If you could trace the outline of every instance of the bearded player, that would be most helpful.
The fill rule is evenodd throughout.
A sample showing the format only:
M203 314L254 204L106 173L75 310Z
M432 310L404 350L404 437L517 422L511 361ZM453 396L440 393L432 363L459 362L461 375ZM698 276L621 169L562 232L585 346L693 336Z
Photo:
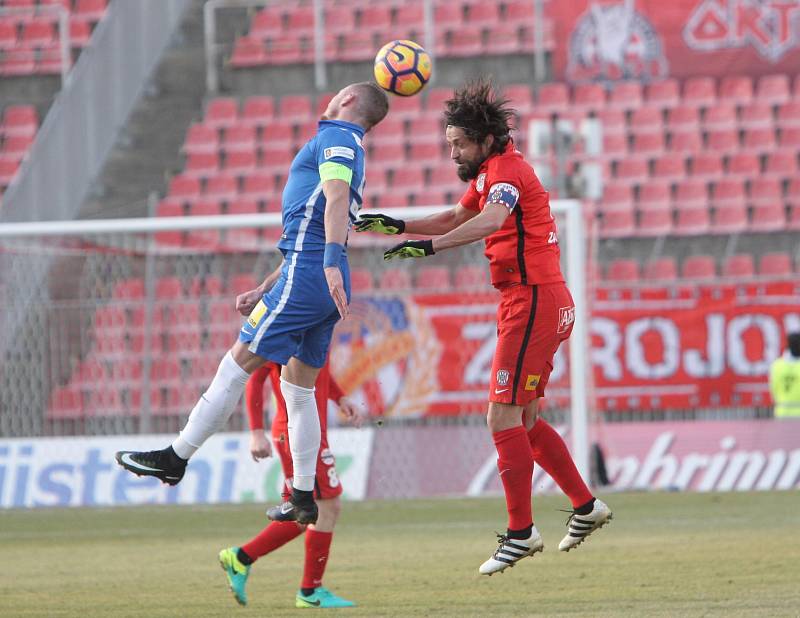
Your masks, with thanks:
M404 241L385 252L384 259L426 257L442 251L484 239L493 284L502 295L497 313L498 337L491 373L487 420L498 454L498 467L505 494L508 513L508 527L493 555L479 567L480 574L492 575L543 549L543 541L533 522L531 499L533 466L535 461L552 477L573 503L573 512L559 550L568 551L613 517L607 505L594 497L582 479L561 436L538 414L538 399L544 396L557 347L570 336L575 316L574 303L562 275L556 225L549 206L549 197L529 164L515 148L510 135L510 121L514 113L507 101L497 97L490 82L481 80L469 83L445 103L446 138L460 178L471 183L455 209L417 220L403 221L379 214L363 215L356 225L357 231L374 231L390 234L436 235L433 239Z
M251 540L240 547L233 547L220 551L219 558L235 598L242 606L247 604L246 584L252 563L305 533L305 554L303 576L295 601L297 608L334 608L353 607L355 603L337 596L321 584L328 561L334 528L340 511L342 487L336 472L334 458L328 448L327 435L327 403L329 399L337 404L346 418L359 422L355 407L330 374L328 363L320 371L315 386L315 393L321 428L321 441L316 467L315 496L319 511L317 523L305 527L293 521L273 521ZM263 395L265 379L270 378L275 404L275 411L271 432L275 448L280 458L286 483L283 499L288 499L291 489L293 466L288 436L286 403L281 394L280 381L281 367L274 363L267 363L252 374L246 386L245 396L251 432L250 451L255 461L271 456L272 449L264 431L264 414Z
M247 302L236 307L248 316L235 343L222 360L211 383L190 414L187 424L172 444L161 450L144 452L121 451L116 454L117 463L136 475L153 476L173 486L184 477L187 462L210 436L223 428L239 401L251 373L269 360L284 365L280 388L287 405L290 440L294 465L293 488L290 500L268 511L270 518L307 524L316 522L318 509L312 496L321 434L313 386L327 357L334 325L347 315L350 292L348 259L345 248L349 227L361 205L365 179L365 155L362 143L363 135L384 118L389 108L386 94L373 83L363 82L346 86L333 97L320 121L317 134L302 147L292 162L282 197L283 234L278 245L285 259L275 285L267 286L267 281L247 295Z

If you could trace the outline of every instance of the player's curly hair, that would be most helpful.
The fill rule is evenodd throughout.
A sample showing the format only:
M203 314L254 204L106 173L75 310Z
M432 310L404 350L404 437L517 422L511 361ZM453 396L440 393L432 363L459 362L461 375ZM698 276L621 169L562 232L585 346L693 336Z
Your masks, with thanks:
M461 128L470 140L481 143L489 134L494 136L492 152L503 152L511 138L512 120L517 112L509 106L509 100L498 95L490 79L482 77L467 82L461 89L456 90L453 97L445 102L445 120L447 125Z

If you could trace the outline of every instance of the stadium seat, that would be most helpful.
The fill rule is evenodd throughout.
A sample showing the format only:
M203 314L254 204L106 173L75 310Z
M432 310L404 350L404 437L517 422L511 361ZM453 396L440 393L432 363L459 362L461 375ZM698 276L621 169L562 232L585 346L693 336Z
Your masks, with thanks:
M612 210L632 210L633 206L633 195L630 185L614 183L607 185L604 189L604 193L599 205L601 211Z
M226 153L237 151L251 151L255 149L257 142L256 131L255 127L241 124L226 128L224 134L223 146Z
M750 201L755 204L782 203L782 193L780 181L775 178L755 178L752 182L750 188Z
M624 111L620 109L604 108L598 111L596 115L597 120L601 123L603 134L605 136L613 134L623 136L623 140L626 136L627 130L627 124Z
M127 279L117 282L115 286L114 285L113 297L119 299L138 300L144 298L144 281L141 279Z
M739 233L746 230L748 226L748 220L746 204L743 202L728 202L721 207L717 206L714 213L714 223L711 232L716 233Z
M251 21L250 26L250 35L263 38L278 35L284 30L284 13L278 6L267 6L256 14Z
M670 138L669 151L684 153L688 155L692 155L702 150L703 148L701 135L696 131L682 131L677 133L673 133Z
M730 156L728 160L727 171L729 176L736 176L749 178L758 175L760 171L760 164L758 156L751 152L740 152Z
M9 185L19 168L19 161L13 160L6 160L0 159L0 187Z
M609 107L626 110L632 110L641 106L643 99L642 86L640 82L636 81L622 81L615 83L609 94L607 103Z
M288 167L291 163L294 157L295 153L294 149L287 149L286 145L272 142L262 145L261 154L261 163L260 167L263 169L273 169L280 173L285 173Z
M641 186L639 194L638 204L641 209L662 210L669 210L671 203L671 187L668 181L654 179Z
M284 122L274 119L262 126L261 137L262 146L267 143L270 147L283 148L288 148L294 139L294 124L290 122Z
M680 102L680 95L678 81L672 78L668 78L661 81L652 83L646 86L645 93L645 104L661 109L676 107Z
M692 157L690 167L691 171L691 175L699 179L710 180L714 180L723 176L723 160L720 154L713 152L701 152Z
M444 160L443 148L439 142L412 142L410 148L408 156L409 161L416 165L432 165Z
M249 150L239 150L226 153L224 169L226 173L240 176L251 172L255 170L257 166L257 155L254 148Z
M531 88L526 84L513 84L504 88L503 95L510 100L512 106L520 115L528 113L534 109L534 100Z
M53 44L56 40L56 32L54 24L50 19L36 18L22 24L22 30L20 38L20 44L26 47L45 47Z
M536 108L540 111L550 113L554 113L567 110L570 106L569 90L567 84L559 82L560 83L548 83L541 85L538 91Z
M219 147L218 133L216 129L200 123L193 123L188 129L186 138L183 147L183 151L188 154L211 153L215 153Z
M701 206L677 203L675 213L675 233L688 235L705 234L710 232L711 224L709 210L706 206Z
M753 152L764 153L775 149L776 145L775 134L772 128L755 128L746 130L744 136L743 149Z
M390 110L389 114L395 116L403 118L407 118L419 116L422 112L421 96L413 96L411 97L392 97L390 100Z
M483 44L483 52L488 55L492 55L499 56L520 53L524 51L525 43L520 37L519 28L512 24L498 24L484 31ZM512 99L512 107L518 111L522 112L526 112L532 109L530 105L522 105Z
M464 26L456 30L449 31L446 35L444 43L444 55L448 56L461 57L478 56L482 54L483 50L481 29L475 26L468 27Z
M742 129L750 129L773 128L773 118L772 107L767 103L760 101L756 101L746 106L741 109L739 124Z
M800 127L800 100L786 102L778 108L777 121L777 126L783 129L793 127Z
M421 267L416 277L415 289L423 291L447 291L450 287L450 271L448 267L440 266L428 266L426 267Z
M737 114L735 106L731 103L718 102L715 106L708 109L705 113L703 119L703 129L709 131L720 129L727 129L734 128L737 123Z
M788 127L780 129L779 142L779 148L795 152L800 151L800 127Z
M722 276L733 278L747 278L755 276L755 269L753 257L749 254L736 254L728 257L724 262L722 268Z
M400 118L388 117L371 130L366 138L369 144L388 143L395 143L403 140L405 121ZM411 134L413 139L418 134L412 129ZM419 118L414 121L427 120L427 118Z
M602 86L598 84L579 84L574 88L571 106L573 109L587 111L596 111L606 106L606 93Z
M721 128L710 130L707 135L707 149L722 153L731 153L739 150L739 138L738 131L733 128Z
M229 293L236 294L240 294L246 291L254 289L258 284L255 276L251 273L244 273L240 274L234 275L229 279L228 289ZM228 301L227 310L230 311L230 302Z
M453 97L453 89L451 88L440 87L438 88L431 88L429 91L426 87L427 93L425 100L425 110L432 113L439 114L443 111L445 101Z
M619 181L635 184L647 181L649 177L648 164L647 158L639 157L634 158L632 157L618 161L615 172L615 178Z
M6 107L3 113L3 119L0 127L0 131L7 136L32 136L36 134L39 122L36 108L30 105L11 105Z
M196 177L206 177L214 175L219 171L219 158L217 153L198 153L188 155L184 170L184 174Z
M686 176L686 162L685 157L679 153L668 152L655 159L653 166L653 177L659 179L677 181L684 179Z
M798 171L798 157L796 152L788 151L777 151L768 154L767 156L764 174L767 176L774 176L788 178L795 176Z
M753 95L753 84L751 78L747 76L726 76L721 79L719 90L719 100L722 102L729 102L735 105L740 106L748 104L752 101Z
M776 74L772 75L764 75L759 78L756 89L756 99L770 105L778 105L786 103L791 98L789 79L787 75L783 74Z
M471 265L465 265L457 268L454 274L454 284L456 288L486 287L489 283L489 275L488 268L483 266Z
M436 3L434 6L434 22L437 28L448 28L460 26L463 22L464 18L464 12L461 4L446 2L444 3Z
M274 175L258 170L256 170L244 176L242 191L243 195L260 199L264 199L273 195L276 188Z
M221 214L221 205L217 200L205 198L194 202L190 202L189 213L190 216L215 216Z
M662 113L660 109L653 107L642 107L633 111L631 115L630 124L630 129L633 134L660 133L664 130Z
M636 155L640 155L646 157L654 157L662 154L665 149L664 140L664 136L662 132L644 133L634 135L632 153Z
M17 23L14 19L0 19L0 50L8 50L16 48L18 46L17 35Z
M88 21L96 22L102 18L106 9L107 0L75 0L74 5L74 14Z
M238 121L238 104L235 99L223 97L215 99L209 102L206 108L204 118L204 124L213 128L220 128L235 125Z
M752 219L750 225L750 230L758 232L776 232L785 230L787 226L786 213L785 207L780 203L767 203L763 204L753 204Z
M392 164L399 165L403 163L405 159L405 147L400 143L396 143L374 144L370 146L369 160L371 164Z
M788 253L782 252L771 252L762 255L759 261L759 266L758 271L761 276L780 277L792 276L792 266L791 259Z
M713 257L709 255L697 255L686 258L682 265L681 273L683 278L703 280L712 279L716 277L716 265Z
M236 39L230 61L231 66L238 68L242 68L258 66L271 63L271 59L264 44L263 40L250 36L243 36Z
M155 288L155 298L159 300L171 300L178 299L183 297L182 283L179 277L163 277L157 280Z
M716 87L713 78L707 77L693 77L686 80L684 84L683 96L682 101L684 105L691 105L697 107L712 107L716 102Z
M697 107L685 105L682 105L669 110L667 125L668 129L673 132L687 130L698 131L700 124L700 115Z
M424 170L418 166L412 167L403 167L395 169L391 174L391 187L395 187L401 191L418 191L424 184Z
M369 269L359 268L352 269L350 274L351 282L351 287L353 292L361 292L373 290L373 280L371 272Z
M745 202L745 188L742 180L734 178L724 178L715 184L713 190L713 203L716 208L725 208L731 204L741 204Z
M600 233L601 237L610 238L616 238L633 236L635 232L635 216L632 206L630 209L618 208L611 210L603 210L600 222Z
M388 268L378 274L378 280L380 289L393 291L398 290L406 290L411 289L411 277L409 271L404 268Z
M609 157L618 158L627 156L628 152L628 143L627 136L621 133L619 134L604 132L603 137L603 154Z
M284 121L288 120L303 121L313 119L313 107L311 97L304 95L284 95L279 102L276 117Z
M254 96L248 98L245 102L242 110L242 114L239 122L244 126L262 126L267 125L274 116L275 110L275 105L274 98L270 96Z
M638 283L640 279L639 264L638 260L628 259L618 259L611 262L607 268L605 280L619 283Z
M229 172L208 178L206 185L204 195L212 196L219 199L231 200L238 196L238 185L236 176Z
M177 175L170 180L168 194L171 197L186 198L194 198L200 195L200 183L198 178L184 175Z
M240 198L231 200L228 205L227 214L235 215L242 214L257 214L259 210L258 202L253 198L257 198L260 194L256 192L251 194L252 198Z
M662 281L660 282L675 281L677 278L677 264L674 258L670 257L665 257L646 262L642 277L644 281Z

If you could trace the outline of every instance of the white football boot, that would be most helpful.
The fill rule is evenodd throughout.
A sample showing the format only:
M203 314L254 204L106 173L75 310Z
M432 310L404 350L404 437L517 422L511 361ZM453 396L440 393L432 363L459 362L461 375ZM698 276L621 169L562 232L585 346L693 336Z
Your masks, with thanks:
M542 539L534 525L530 536L526 539L513 539L505 535L498 534L498 547L492 556L479 567L480 574L487 575L491 575L497 572L501 572L508 567L512 567L520 560L525 557L534 555L535 553L543 551L544 547Z
M608 506L599 499L595 499L593 509L588 515L580 515L573 512L567 521L568 533L562 540L559 545L559 551L567 551L581 544L593 531L602 527L613 518L612 512Z

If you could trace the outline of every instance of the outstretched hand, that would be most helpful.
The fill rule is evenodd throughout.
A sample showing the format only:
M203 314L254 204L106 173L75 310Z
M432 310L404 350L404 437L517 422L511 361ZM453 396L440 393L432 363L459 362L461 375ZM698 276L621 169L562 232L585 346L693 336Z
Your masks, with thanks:
M402 234L405 230L405 221L392 218L386 215L375 213L377 214L361 214L359 220L356 221L354 225L356 232L362 232L369 231L392 235Z

